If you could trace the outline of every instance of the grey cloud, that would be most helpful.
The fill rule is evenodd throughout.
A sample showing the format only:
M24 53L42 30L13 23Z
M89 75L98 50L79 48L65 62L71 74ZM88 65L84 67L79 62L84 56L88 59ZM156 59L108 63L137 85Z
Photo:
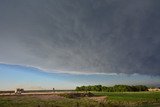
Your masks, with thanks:
M20 0L0 0L0 24L0 62L24 65L28 65L44 69L50 71L61 71L70 73L70 72L93 73L122 73L131 74L135 73L151 75L160 75L160 35L160 20L160 8L158 0L140 0L142 1L134 0L120 0L122 1L114 0L73 0Z

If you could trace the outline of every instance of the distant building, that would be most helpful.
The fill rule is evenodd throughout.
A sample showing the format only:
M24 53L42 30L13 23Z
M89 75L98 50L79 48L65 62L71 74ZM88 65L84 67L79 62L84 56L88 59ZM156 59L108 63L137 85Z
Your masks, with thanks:
M160 91L160 88L149 88L148 91Z
M15 90L15 94L20 94L24 92L24 89L18 88Z
M53 92L55 92L55 88L53 88Z

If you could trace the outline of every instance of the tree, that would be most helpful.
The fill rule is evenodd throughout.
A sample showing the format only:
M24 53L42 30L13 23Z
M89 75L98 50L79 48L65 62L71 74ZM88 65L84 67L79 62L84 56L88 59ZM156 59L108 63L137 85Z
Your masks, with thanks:
M76 87L76 91L96 91L111 92L128 92L133 91L131 92L138 91L147 91L148 89L146 86L142 85L133 86L125 85L116 85L112 87L108 87L100 85L96 85L92 86L88 85L90 86L86 86Z

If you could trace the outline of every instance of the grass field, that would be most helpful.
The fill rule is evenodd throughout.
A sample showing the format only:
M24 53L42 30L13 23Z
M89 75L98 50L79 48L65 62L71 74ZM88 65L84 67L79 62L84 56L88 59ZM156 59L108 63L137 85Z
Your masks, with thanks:
M137 107L160 107L160 92L123 92L125 93L119 92L92 92L97 96L106 96L105 102L98 102L90 98L85 97L79 98L66 98L62 96L52 95L29 95L11 96L0 96L0 107L130 107L128 106Z
M160 92L92 92L96 95L101 96L107 96L107 99L108 103L111 103L123 105L150 105L150 106L147 107L150 107L152 105L155 106L153 105L158 105L156 106L160 107Z

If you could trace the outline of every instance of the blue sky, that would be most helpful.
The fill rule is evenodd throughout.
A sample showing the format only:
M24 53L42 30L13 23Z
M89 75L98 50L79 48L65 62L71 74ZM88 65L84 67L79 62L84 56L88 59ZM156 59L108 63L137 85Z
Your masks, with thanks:
M92 85L101 84L107 86L111 86L117 84L139 85L142 84L144 85L155 86L159 85L160 78L157 76L158 77L153 77L144 75L140 75L136 74L132 75L119 74L115 75L93 74L74 74L54 73L48 73L38 69L32 67L28 67L16 65L0 64L0 85L0 90L6 90L8 89L13 90L16 88L33 89L52 89L53 87L56 89L73 89L77 86L86 85Z

